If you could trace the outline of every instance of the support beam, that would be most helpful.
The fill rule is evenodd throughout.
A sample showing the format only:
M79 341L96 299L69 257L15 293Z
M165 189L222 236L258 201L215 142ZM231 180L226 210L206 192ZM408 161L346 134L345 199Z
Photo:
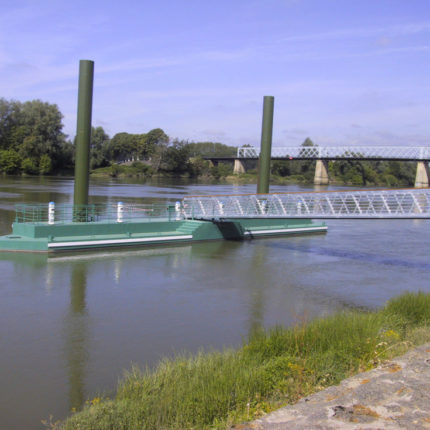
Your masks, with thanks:
M75 155L75 172L74 195L74 205L88 205L89 175L90 142L91 134L92 101L93 91L94 62L89 60L80 60L79 79L78 105L77 120L77 125Z
M261 142L261 146L258 169L258 177L257 194L267 194L269 191L270 171L271 155L272 138L273 122L274 100L274 96L264 96L262 129Z
M314 180L314 184L317 185L328 185L329 183L328 168L328 164L327 160L317 160L316 163Z
M415 188L425 188L429 187L429 182L430 184L429 177L430 179L428 162L424 161L417 161L417 166L415 184Z
M245 162L240 159L235 159L234 162L234 166L233 173L235 174L239 174L246 173L246 171Z

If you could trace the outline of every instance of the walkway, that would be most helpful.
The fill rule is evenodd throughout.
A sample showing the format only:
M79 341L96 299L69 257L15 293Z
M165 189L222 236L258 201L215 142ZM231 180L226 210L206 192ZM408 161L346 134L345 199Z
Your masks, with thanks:
M389 430L408 429L430 429L430 342L400 357L392 360L373 370L359 374L345 380L341 384L329 388L303 399L295 405L285 407L252 423L236 426L236 430L277 430L281 429L296 430L318 430L341 429L350 430L385 429Z
M323 192L306 192L292 193L206 196L185 197L182 202L185 218L208 219L261 218L278 218L339 219L343 218L354 219L404 219L430 218L430 188L424 189L382 190L343 191Z

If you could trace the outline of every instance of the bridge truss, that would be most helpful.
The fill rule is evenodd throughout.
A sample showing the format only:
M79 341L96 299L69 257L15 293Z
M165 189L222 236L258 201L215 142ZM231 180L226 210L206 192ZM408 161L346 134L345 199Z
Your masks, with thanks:
M182 201L183 217L190 219L221 219L244 218L284 218L341 219L421 219L430 218L430 188L424 189L376 190L317 192L240 195L228 195L185 197Z
M415 161L421 160L424 161L430 161L430 147L386 146L329 146L325 147L317 146L310 147L296 146L288 147L272 147L272 158L299 159L325 159L329 160L342 159L367 159ZM247 147L245 148L238 148L237 153L237 158L249 158L254 159L259 157L260 148L254 147Z

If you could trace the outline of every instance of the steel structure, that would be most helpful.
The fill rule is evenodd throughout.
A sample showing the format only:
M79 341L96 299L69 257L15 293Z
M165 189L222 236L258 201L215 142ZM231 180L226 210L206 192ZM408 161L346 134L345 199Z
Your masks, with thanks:
M389 219L403 219L430 218L430 189L383 190L353 191L319 192L289 193L245 195L236 195L185 197L182 202L183 217L190 219L204 219L263 218L297 218L316 219L347 218L376 219L380 218Z
M333 160L338 159L399 160L405 160L416 161L421 160L430 161L430 147L386 146L321 146L306 147L300 146L292 146L288 147L272 147L271 158L299 159L322 159ZM255 159L259 157L260 148L255 147L237 148L237 158L245 158Z

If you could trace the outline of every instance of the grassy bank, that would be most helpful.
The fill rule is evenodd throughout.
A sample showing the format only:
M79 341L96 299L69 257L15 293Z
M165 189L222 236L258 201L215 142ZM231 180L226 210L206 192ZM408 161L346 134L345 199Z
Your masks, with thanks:
M236 423L250 420L286 404L296 402L299 398L330 385L336 384L350 375L376 366L384 359L398 355L413 346L430 340L430 294L412 294L408 293L392 300L382 310L371 312L345 312L290 328L279 327L257 333L239 349L219 352L201 353L194 356L180 356L172 360L163 360L154 371L134 369L128 373L120 384L114 399L94 398L80 411L56 428L73 429L222 429Z

